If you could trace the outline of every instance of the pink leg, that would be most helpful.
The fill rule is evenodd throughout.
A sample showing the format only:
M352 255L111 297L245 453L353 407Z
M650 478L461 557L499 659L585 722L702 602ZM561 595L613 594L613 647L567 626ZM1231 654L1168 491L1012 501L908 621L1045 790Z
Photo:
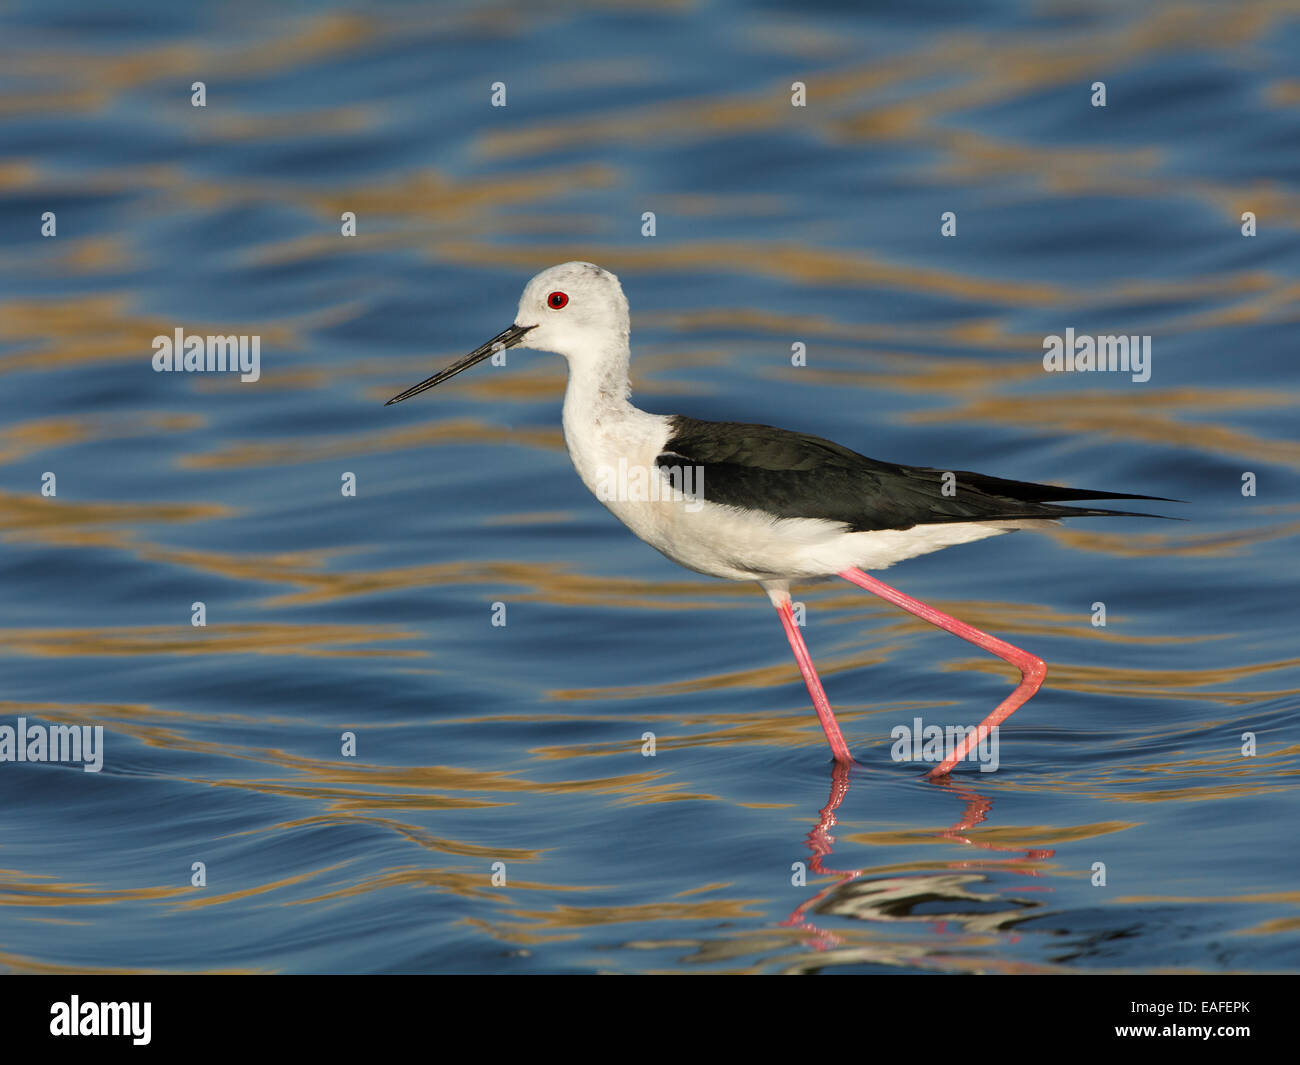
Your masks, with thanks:
M782 624L826 736L829 742L836 762L850 765L852 759L814 667L810 656L793 618L792 606L788 596L783 594L779 601L774 599Z
M981 722L975 733L968 735L951 755L926 775L934 778L948 774L991 729L999 725L1037 692L1046 674L1046 664L1039 658L914 599L855 568L849 568L838 575L844 579L927 621L987 650L1017 667L1022 673L1021 681L1011 694Z

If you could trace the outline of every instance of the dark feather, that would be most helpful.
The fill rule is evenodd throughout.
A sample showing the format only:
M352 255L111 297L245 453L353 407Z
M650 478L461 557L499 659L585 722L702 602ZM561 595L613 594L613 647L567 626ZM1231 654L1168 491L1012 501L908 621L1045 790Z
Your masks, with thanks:
M785 518L818 518L845 523L852 531L899 530L927 524L1112 515L1162 517L1134 512L1057 505L1056 501L1117 498L1168 501L1162 497L1068 488L998 478L972 472L897 465L871 459L822 438L763 425L704 421L677 415L671 419L672 435L655 464L682 488L682 477L671 468L693 466L702 471L694 486L696 495L718 504L763 511ZM944 473L955 475L954 494L944 495Z

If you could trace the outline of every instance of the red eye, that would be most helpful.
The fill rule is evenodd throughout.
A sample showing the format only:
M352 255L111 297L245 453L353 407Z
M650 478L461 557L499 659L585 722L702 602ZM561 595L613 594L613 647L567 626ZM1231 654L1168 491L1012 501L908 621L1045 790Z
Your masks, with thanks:
M569 298L564 292L558 291L554 291L548 295L547 302L552 309L561 309L567 305Z

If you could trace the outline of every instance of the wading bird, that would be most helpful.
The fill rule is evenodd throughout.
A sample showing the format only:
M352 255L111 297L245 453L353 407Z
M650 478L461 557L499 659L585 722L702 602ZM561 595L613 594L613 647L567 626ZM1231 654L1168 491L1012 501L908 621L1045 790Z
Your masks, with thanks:
M1071 517L1156 515L1060 505L1061 501L1163 498L1067 488L874 460L820 437L763 425L710 421L644 412L630 403L628 303L616 276L590 263L569 261L540 272L525 285L514 323L475 351L388 401L393 404L436 386L499 351L516 346L559 353L570 367L562 418L568 452L583 483L638 537L683 567L718 578L759 583L776 609L837 763L851 763L851 756L792 614L790 581L838 576L1018 667L1022 677L1015 690L928 775L945 775L991 730L1036 693L1047 671L1043 660L910 597L865 573L936 550ZM615 471L638 471L655 491L610 491L614 483L627 487L633 478L610 476Z

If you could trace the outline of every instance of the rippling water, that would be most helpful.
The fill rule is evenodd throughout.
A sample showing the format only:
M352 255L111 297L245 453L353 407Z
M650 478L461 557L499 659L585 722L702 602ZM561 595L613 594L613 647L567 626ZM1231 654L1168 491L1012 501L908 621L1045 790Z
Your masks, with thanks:
M0 529L1 722L104 726L104 767L0 762L0 967L20 971L1271 971L1300 969L1296 842L1300 670L1295 611L1300 518L1296 367L1300 8L1295 2L921 5L863 14L841 5L431 5L18 3L0 12ZM860 765L837 778L778 623L760 592L687 574L638 542L588 495L569 466L559 428L563 360L522 351L397 408L382 401L508 325L525 279L571 257L616 270L633 305L635 398L651 410L789 425L884 459L1174 497L1183 523L1136 519L1007 536L899 565L891 583L1044 656L1048 686L1002 729L999 772L959 771L942 787L890 759L890 729L913 720L975 723L1012 687L1007 666L841 582L799 589L810 646ZM152 372L152 338L186 332L261 335L262 379ZM1043 372L1042 341L1062 331L1151 335L1152 378Z

